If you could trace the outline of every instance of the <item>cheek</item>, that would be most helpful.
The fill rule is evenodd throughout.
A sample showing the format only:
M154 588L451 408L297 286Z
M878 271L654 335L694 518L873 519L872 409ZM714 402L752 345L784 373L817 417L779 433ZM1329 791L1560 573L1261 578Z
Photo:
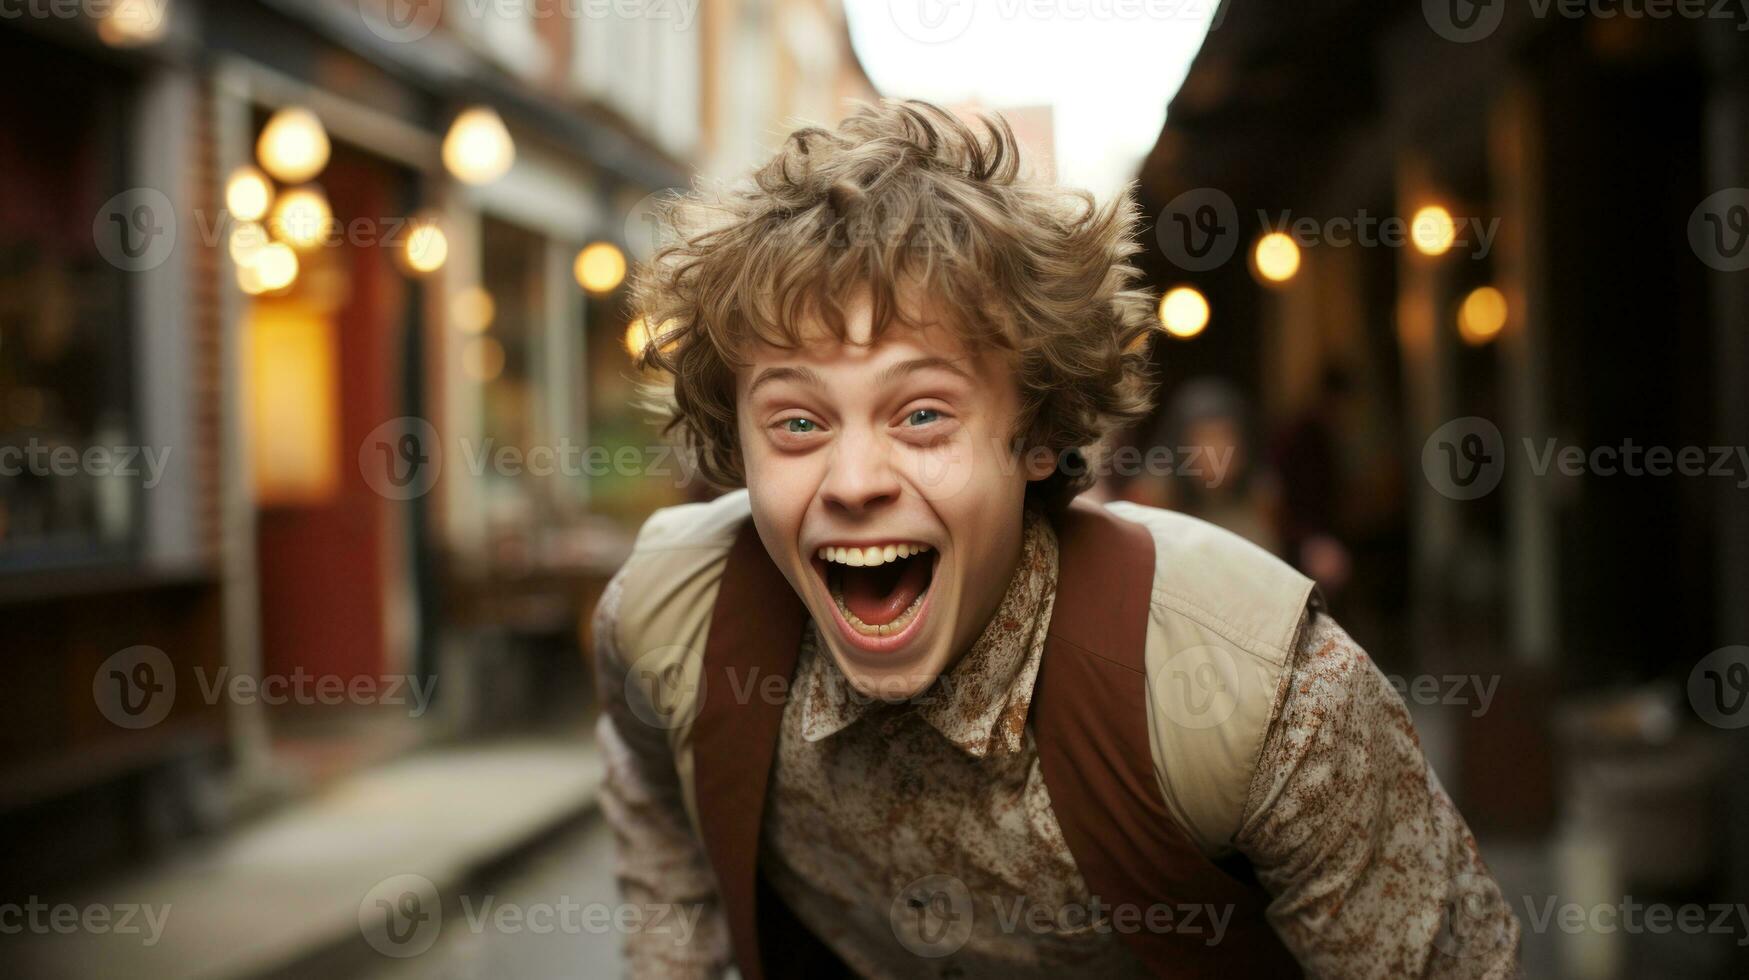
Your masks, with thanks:
M777 530L787 539L793 539L818 485L817 463L802 457L786 457L744 432L742 445L744 470L752 507L758 524L763 528Z
M1000 523L1024 496L1027 480L1021 461L1008 453L1006 443L998 436L980 433L954 440L951 444L912 454L911 477L921 496L949 523L975 534L987 523Z

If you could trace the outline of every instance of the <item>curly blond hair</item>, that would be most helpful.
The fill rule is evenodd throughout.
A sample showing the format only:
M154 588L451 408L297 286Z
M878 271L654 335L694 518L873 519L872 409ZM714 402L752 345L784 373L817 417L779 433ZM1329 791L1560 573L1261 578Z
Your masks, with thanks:
M1084 463L1114 429L1137 420L1150 409L1149 339L1155 332L1154 299L1137 285L1137 208L1127 191L1102 208L1090 194L1023 175L1019 145L1006 119L981 116L984 139L953 114L928 102L883 100L878 106L861 102L835 130L801 127L749 181L712 192L697 186L657 212L669 242L633 277L632 304L654 335L639 356L640 367L661 372L654 401L710 483L723 488L741 486L744 476L737 436L734 373L754 341L791 349L803 343L803 324L824 324L841 341L846 335L844 304L853 293L868 291L876 339L892 322L921 323L901 296L922 296L933 308L954 311L951 325L964 343L995 345L1012 355L1023 408L1014 436L1017 452L1048 449L1060 463L1054 475L1028 489L1051 506L1064 503L1093 481Z

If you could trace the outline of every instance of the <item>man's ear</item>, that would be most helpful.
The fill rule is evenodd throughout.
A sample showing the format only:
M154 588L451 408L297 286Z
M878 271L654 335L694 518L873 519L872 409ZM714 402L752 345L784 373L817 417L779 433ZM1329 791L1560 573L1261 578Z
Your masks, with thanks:
M1022 454L1022 466L1029 482L1034 482L1048 478L1057 471L1057 456L1047 445L1035 444L1026 448Z

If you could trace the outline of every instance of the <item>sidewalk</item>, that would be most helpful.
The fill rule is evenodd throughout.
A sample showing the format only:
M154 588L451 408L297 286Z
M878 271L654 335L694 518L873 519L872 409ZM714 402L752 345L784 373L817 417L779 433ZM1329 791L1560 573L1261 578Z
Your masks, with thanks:
M38 897L49 905L101 910L108 928L28 929L7 939L0 974L55 980L99 976L225 980L270 974L348 947L362 947L366 929L381 929L388 913L383 904L366 900L376 885L399 875L422 875L443 893L593 808L603 768L592 742L523 740L422 752L356 775L166 866L91 887L76 895ZM124 933L124 915L135 930Z

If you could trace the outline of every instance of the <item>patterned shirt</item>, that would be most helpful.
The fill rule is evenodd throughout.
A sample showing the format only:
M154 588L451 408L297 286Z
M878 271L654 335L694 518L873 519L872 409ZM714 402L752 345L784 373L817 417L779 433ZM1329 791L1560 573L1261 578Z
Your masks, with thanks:
M1058 546L1050 522L1029 513L1019 565L993 619L967 653L922 696L894 705L857 695L808 624L782 721L762 834L761 869L797 917L857 973L872 977L1146 976L1077 870L1050 805L1027 717L1056 591ZM1403 703L1368 657L1320 608L1307 610L1232 846L1250 860L1272 898L1265 914L1310 975L1336 977L1495 977L1516 975L1518 927L1457 811L1427 764ZM732 961L707 862L682 812L666 739L609 701L599 732L610 765L603 807L619 841L621 885L628 901L693 903L700 911L697 928L684 944L669 934L632 933L626 943L634 977L715 977ZM597 608L597 655L610 675L619 595L617 578ZM1219 941L1226 922L1212 909L1197 922L1184 916L1175 928Z

